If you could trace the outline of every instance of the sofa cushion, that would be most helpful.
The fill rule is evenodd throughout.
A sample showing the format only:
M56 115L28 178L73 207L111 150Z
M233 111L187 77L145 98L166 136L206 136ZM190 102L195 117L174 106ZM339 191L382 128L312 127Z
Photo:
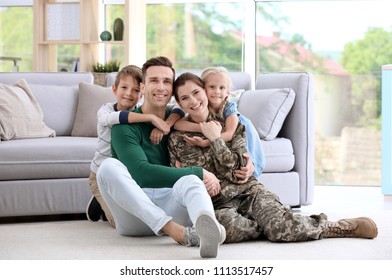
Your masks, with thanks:
M238 107L239 111L245 116L251 120L259 134L260 138L266 140L271 140L278 136L277 135L282 127L287 115L290 111L294 103L295 93L291 88L282 88L280 89L273 89L255 90L245 91L241 96Z
M0 72L0 82L11 85L22 79L26 80L28 84L40 105L44 115L44 122L51 128L55 130L57 136L70 136L74 123L78 99L78 86L80 82L93 83L93 75L89 72Z
M238 107L239 100L241 96L245 91L245 89L236 89L238 90L234 90L230 91L230 93L228 97L228 100L232 102L236 103L237 107Z
M103 87L98 85L85 83L79 83L79 98L76 116L71 136L97 137L97 113L100 107L105 103L111 102L115 102L116 100L115 96L112 91L112 87Z
M70 136L74 123L78 101L78 87L73 85L62 86L58 85L53 85L33 84L29 83L30 87L41 107L44 114L44 120L47 125L56 131L56 136Z
M33 94L26 81L25 80L21 80L13 86L4 84L0 84L0 136L1 140L5 140L29 138L46 137L55 136L55 131L47 126L43 121L44 116L39 104Z
M0 142L0 180L46 179L61 178L88 178L90 171L90 163L94 156L97 138L62 136L64 137L25 139Z
M291 140L285 138L281 138L279 137L269 141L261 140L261 142L265 156L266 165L262 173L286 172L290 171L294 168L295 158L293 148Z

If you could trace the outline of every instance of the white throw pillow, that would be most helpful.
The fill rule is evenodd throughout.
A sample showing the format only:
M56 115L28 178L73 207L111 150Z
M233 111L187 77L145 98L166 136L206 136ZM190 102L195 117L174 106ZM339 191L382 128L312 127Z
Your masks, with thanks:
M71 136L92 137L97 137L97 113L100 107L104 104L110 102L116 102L116 98L112 92L112 87L103 87L98 85L85 83L83 82L79 84L79 97L76 115L74 124Z
M56 135L54 130L48 127L43 120L44 116L39 104L33 94L27 83L24 79L19 81L13 86L5 84L0 84L0 136L1 140L8 140L29 138L52 137Z
M257 131L261 139L268 140L272 140L276 138L283 125L284 122L294 103L295 97L295 93L293 89L289 88L283 88L279 89L273 89L253 90L245 91L241 96L238 107L239 112L251 120Z
M238 103L241 96L245 91L245 89L237 89L239 90L234 90L230 92L228 99L230 101L236 103L237 107L238 105Z

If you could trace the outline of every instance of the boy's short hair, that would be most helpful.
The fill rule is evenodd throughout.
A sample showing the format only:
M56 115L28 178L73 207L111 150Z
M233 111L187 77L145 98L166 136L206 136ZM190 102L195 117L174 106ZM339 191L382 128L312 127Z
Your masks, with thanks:
M173 73L173 83L175 79L175 70L173 67L173 65L169 58L163 56L159 56L157 57L151 58L144 63L142 67L143 81L141 82L145 83L145 78L147 69L152 66L162 66L167 67L171 69Z
M142 81L142 70L140 67L133 65L128 65L124 67L117 73L117 74L115 82L115 87L117 88L119 84L121 79L128 76L132 76L137 82L138 86Z

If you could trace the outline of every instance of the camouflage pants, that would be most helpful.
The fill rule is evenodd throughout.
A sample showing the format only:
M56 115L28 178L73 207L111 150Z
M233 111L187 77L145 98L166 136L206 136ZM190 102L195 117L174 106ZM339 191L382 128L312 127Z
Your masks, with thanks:
M219 203L214 204L217 220L225 227L227 234L225 243L230 243L258 239L264 237L271 241L278 242L287 242L304 241L316 239L320 239L320 236L324 229L327 218L325 214L306 216L293 213L290 208L283 206L276 195L267 190L263 185L257 184L230 200L223 203Z

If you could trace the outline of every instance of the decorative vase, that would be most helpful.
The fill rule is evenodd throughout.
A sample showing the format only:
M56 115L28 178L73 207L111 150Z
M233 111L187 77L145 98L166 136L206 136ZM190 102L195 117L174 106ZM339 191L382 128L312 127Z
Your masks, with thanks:
M123 20L120 18L116 18L114 22L113 29L114 40L117 41L121 41L123 40L124 26Z
M101 40L104 41L110 41L112 38L112 36L110 32L108 31L103 31L100 35Z

